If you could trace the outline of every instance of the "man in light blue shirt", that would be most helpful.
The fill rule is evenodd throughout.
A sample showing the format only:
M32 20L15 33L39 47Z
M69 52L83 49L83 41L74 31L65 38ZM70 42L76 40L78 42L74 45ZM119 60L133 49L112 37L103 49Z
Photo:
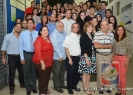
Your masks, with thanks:
M19 36L22 29L22 28L21 24L16 24L14 27L14 32L7 34L4 39L1 50L2 52L2 62L5 66L7 63L7 61L5 57L5 52L8 56L9 72L9 80L10 94L14 94L14 89L15 87L14 80L16 69L17 67L19 75L19 80L20 86L21 88L25 88L24 76L23 71L23 65L21 64L19 52Z
M32 19L28 19L27 21L27 25L28 29L24 31L20 34L20 41L19 48L20 52L21 62L23 64L24 76L25 81L26 85L27 95L30 95L31 93L32 90L34 92L32 93L37 93L36 86L36 72L33 61L32 60L33 55L34 53L34 49L33 45L35 41L38 36L38 32L34 30L34 20Z
M50 17L50 21L47 25L47 26L49 30L49 35L53 32L56 27L56 16L55 15L51 15Z
M66 57L65 48L63 47L63 43L65 39L66 35L67 34L63 31L64 29L64 24L60 21L59 20L56 24L56 28L53 32L52 34L51 32L50 39L53 45L54 49L54 55L53 60L54 58L53 65L53 77L54 89L60 93L61 93L65 92L60 88L66 88L66 86L64 84L64 77L66 66L65 68Z

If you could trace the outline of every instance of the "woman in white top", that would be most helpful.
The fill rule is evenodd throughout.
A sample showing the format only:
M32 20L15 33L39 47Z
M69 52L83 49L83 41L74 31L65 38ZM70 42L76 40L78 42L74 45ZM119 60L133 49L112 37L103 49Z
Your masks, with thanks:
M41 22L40 18L41 17L37 16L38 12L37 8L34 8L32 13L33 15L33 19L35 23L35 26L39 23Z

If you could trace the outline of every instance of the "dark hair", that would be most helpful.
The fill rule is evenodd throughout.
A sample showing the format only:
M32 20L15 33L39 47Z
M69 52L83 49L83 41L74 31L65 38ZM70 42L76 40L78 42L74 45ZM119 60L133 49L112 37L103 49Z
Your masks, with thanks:
M112 15L112 10L111 9L106 9L105 12L106 14L107 10L108 12L109 10Z
M34 14L34 10L37 10L37 15L38 13L38 9L36 8L34 8L32 12L32 16Z
M61 13L61 10L63 7L64 11L65 14L65 8L66 7L62 6L61 5L59 13Z
M95 6L94 5L90 5L92 6L89 6L89 11L90 9L90 8L94 8L95 10Z
M110 16L108 20L109 24L110 22L110 18L113 17L114 19L114 23L113 26L114 24L114 29L116 29L117 25L117 21L115 16Z
M72 16L75 14L76 14L77 17L77 13L73 13L72 13L71 17L73 20Z
M20 25L22 29L22 25L23 24L17 23L16 23L15 26L18 25Z
M81 6L80 5L76 6L81 8Z
M48 28L47 29L49 28L45 25L43 25L40 30L39 29L38 35L41 36L41 32L44 27Z
M98 15L101 17L101 20L99 21L102 21L102 16L101 14L97 14L96 16L95 14L96 19Z
M27 20L27 17L31 15L32 18L32 14L28 13L27 13L25 17L25 20Z
M43 24L43 17L45 16L47 18L47 22L45 24L49 23L48 22L48 18L47 15L43 15L41 21L42 26Z
M47 10L47 6L50 6L50 8L49 12L51 12L51 6L49 4L46 6L46 10Z
M115 34L115 40L118 41L119 41L119 37L117 33L118 29L121 27L122 27L124 31L123 35L121 39L122 41L126 36L127 38L126 34L126 30L124 26L120 25L116 27Z
M85 3L83 3L82 8L85 4L87 7L87 4Z
M41 5L38 3L36 3L36 5Z
M100 4L104 3L107 7L107 2L105 1L101 1L102 2Z
M21 23L22 25L22 19L21 18L17 18L15 22L15 24L17 24L17 20L20 20L21 21L20 25Z
M31 4L34 2L36 1L32 1Z
M98 23L96 24L98 25L94 26L96 31L99 31ZM97 21L98 22L98 19L95 17L94 17L90 20L93 21L91 20L96 19Z
M27 23L30 21L33 21L31 22L35 23L33 19L29 19L28 18Z

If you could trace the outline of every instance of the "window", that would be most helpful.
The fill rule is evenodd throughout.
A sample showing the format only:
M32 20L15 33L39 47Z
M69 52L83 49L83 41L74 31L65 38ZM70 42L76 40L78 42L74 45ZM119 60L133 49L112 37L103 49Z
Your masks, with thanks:
M119 3L118 1L116 5L118 6L116 6L117 10L117 16L120 15L120 0Z

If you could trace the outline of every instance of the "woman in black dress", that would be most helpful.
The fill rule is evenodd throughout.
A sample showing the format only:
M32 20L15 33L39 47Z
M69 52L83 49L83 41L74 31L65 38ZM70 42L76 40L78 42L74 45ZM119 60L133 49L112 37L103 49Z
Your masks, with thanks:
M89 83L91 74L97 73L96 72L96 60L95 53L93 45L92 37L91 33L92 33L94 27L92 23L88 22L86 22L84 26L84 33L81 34L80 42L81 50L81 55L79 63L79 68L78 72L81 74L83 74L82 79L84 87L84 90L86 94L91 94L95 91L90 90L88 85Z

